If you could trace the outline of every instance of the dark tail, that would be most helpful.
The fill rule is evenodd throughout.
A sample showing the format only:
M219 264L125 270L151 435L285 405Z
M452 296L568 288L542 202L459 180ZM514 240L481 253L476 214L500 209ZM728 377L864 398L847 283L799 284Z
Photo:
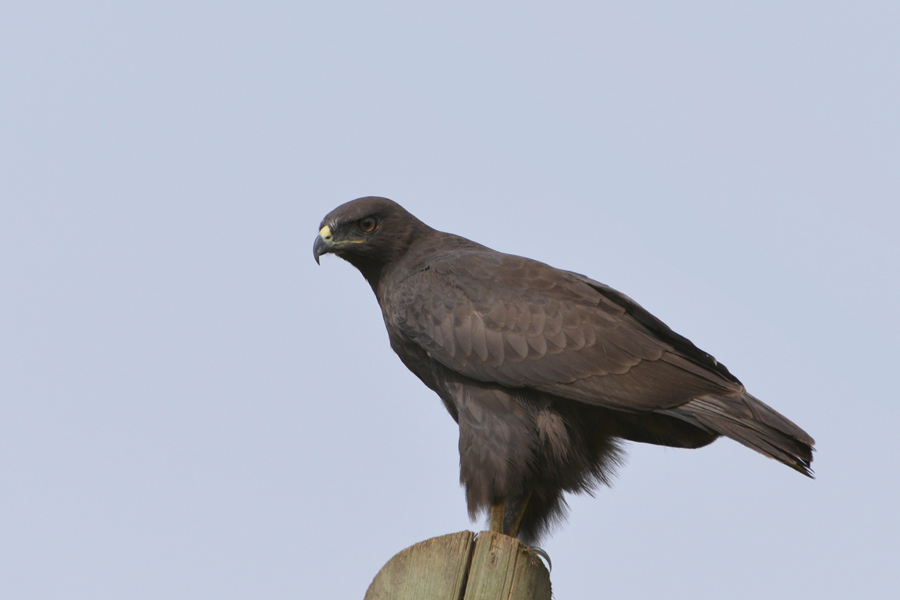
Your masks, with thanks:
M679 407L666 412L686 421L695 423L735 440L808 476L813 477L811 466L814 441L808 434L792 422L747 392L733 396L702 396Z

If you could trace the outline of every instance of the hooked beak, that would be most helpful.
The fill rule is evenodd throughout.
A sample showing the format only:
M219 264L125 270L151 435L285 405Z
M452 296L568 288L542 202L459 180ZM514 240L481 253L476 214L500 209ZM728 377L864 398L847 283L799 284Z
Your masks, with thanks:
M320 265L320 256L324 254L332 252L334 246L332 233L329 226L325 224L320 231L314 243L313 252L316 263Z

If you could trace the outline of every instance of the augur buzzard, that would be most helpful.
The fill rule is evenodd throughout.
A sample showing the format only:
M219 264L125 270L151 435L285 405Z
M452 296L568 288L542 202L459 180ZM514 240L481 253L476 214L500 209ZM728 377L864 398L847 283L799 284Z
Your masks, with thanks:
M354 265L370 284L380 306L393 350L413 373L439 396L459 427L460 479L464 486L470 515L490 509L490 529L533 543L564 508L563 492L587 492L599 483L607 483L621 456L620 439L681 448L700 448L725 435L810 477L814 440L799 427L748 393L727 368L620 292L587 277L515 255L501 253L464 238L432 229L390 199L366 196L338 207L324 218L314 245L314 257L332 252Z

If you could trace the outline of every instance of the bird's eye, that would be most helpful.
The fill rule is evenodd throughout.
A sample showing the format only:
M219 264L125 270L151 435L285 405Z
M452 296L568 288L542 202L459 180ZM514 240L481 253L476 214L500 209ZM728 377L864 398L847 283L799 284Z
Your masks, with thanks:
M376 223L375 218L371 217L367 217L359 221L359 226L362 231L368 233L374 230Z

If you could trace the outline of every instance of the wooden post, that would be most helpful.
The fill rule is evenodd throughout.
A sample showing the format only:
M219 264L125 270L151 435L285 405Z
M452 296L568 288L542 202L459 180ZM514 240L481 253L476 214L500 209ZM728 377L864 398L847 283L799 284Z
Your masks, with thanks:
M366 593L365 600L551 600L551 591L549 573L537 554L514 538L493 532L480 532L477 537L471 532L465 531L423 541L400 552L384 566L376 576Z

